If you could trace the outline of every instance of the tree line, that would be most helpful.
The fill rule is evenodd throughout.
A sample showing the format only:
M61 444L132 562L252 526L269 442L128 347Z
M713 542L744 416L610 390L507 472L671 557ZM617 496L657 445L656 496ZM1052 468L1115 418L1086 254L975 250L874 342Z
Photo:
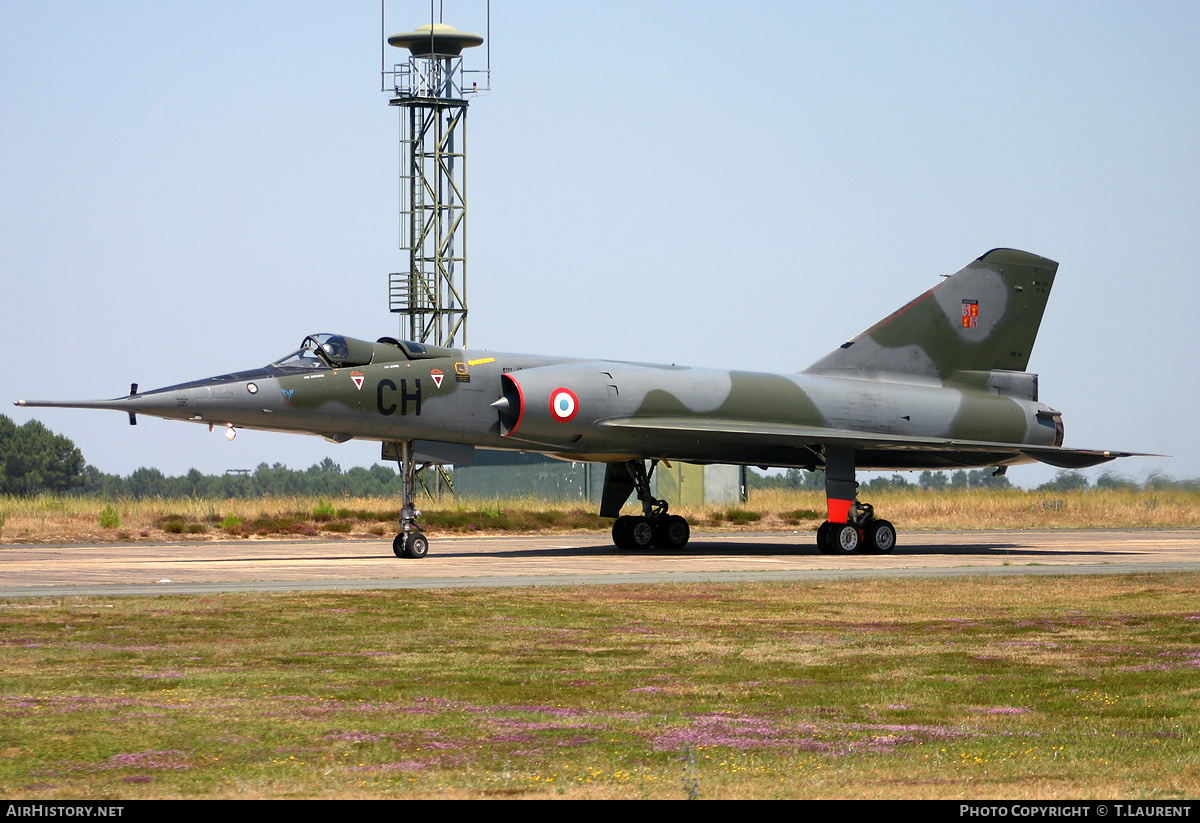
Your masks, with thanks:
M947 471L923 471L913 479L898 473L885 477L877 477L861 483L860 490L866 491L915 489L928 490L1004 489L1015 488L1005 475L995 475L993 469ZM1054 479L1035 487L1036 491L1062 491L1114 489L1137 490L1162 489L1200 490L1200 478L1178 479L1154 472L1141 482L1108 471L1094 481L1077 471L1059 471ZM788 489L824 491L824 474L823 470L809 471L794 468L778 474L765 475L753 469L750 472L750 489Z
M262 463L253 472L206 475L194 468L182 476L168 476L156 468L140 468L126 477L106 474L91 466L84 468L84 482L75 490L78 494L110 499L122 498L141 499L151 497L194 497L206 499L241 499L271 496L364 497L395 497L401 494L401 477L394 468L380 464L369 468L355 467L345 471L329 457L305 470L291 469L279 463L272 464Z
M901 474L894 474L889 477L877 477L860 483L860 490L871 491L890 489L915 489L950 490L984 488L1013 488L1005 475L995 475L993 469L961 470L953 472L935 471L923 471L915 481ZM825 479L823 470L808 471L791 467L781 474L765 475L751 469L751 489L787 489L823 491Z

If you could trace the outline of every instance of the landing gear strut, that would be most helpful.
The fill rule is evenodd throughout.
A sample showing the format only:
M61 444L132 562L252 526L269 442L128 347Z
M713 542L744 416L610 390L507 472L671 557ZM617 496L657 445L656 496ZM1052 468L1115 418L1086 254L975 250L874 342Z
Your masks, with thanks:
M402 441L397 444L399 448L399 463L402 480L402 507L399 520L400 532L393 540L393 551L396 556L414 559L424 558L428 552L428 541L417 522L421 512L415 508L414 485L416 468L412 441Z
M624 550L642 550L651 546L666 550L683 549L690 537L690 528L684 517L668 514L668 502L652 497L649 481L658 461L652 460L648 472L643 459L628 460L624 464L633 480L635 490L643 508L643 516L621 516L615 521L612 532L613 541L617 548Z
M857 501L857 483L855 479L854 453L852 449L830 447L826 449L826 491L829 518L818 528L817 541L819 551L824 554L891 553L896 547L896 531L890 522L875 518L873 506Z

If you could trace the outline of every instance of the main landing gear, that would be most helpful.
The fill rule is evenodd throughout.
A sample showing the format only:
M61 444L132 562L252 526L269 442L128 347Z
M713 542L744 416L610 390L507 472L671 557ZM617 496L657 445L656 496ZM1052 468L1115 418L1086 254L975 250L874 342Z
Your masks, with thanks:
M393 539L393 551L396 556L414 559L424 558L428 554L429 543L416 520L422 513L415 508L414 487L416 468L412 441L402 441L396 444L399 448L398 462L400 467L402 480L402 507L399 520L401 532Z
M824 554L891 553L896 547L896 531L889 521L875 518L872 505L856 502L851 510L852 519L844 523L824 522L817 531L817 542L819 551Z
M648 472L643 461L637 458L624 463L633 479L635 490L643 508L643 516L622 515L616 519L612 532L613 541L619 550L642 550L651 547L667 550L683 549L690 537L690 528L684 517L667 514L668 506L667 501L654 498L650 491L649 480L658 461L652 461Z
M818 529L817 542L819 551L824 554L891 553L896 547L896 531L890 522L875 518L873 506L857 501L857 483L855 479L855 455L853 450L845 447L826 447L825 453L828 518Z

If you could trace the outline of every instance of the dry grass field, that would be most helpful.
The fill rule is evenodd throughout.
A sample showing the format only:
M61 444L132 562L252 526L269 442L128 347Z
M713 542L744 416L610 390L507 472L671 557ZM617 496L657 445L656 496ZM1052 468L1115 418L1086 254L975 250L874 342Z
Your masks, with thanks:
M325 537L376 537L392 532L398 515L397 501L379 498L329 500L309 497L277 497L248 500L161 499L108 501L49 495L31 498L0 498L0 542L98 542ZM1014 490L889 490L870 493L869 499L879 513L906 530L989 530L1081 528L1200 528L1200 492L1181 490L1096 490L1049 492ZM582 501L566 503L529 499L459 500L449 497L441 501L421 500L422 523L430 533L465 533L604 532L612 522L595 515L595 506ZM824 518L825 500L821 492L756 490L747 503L732 506L672 507L700 530L761 531L815 529Z

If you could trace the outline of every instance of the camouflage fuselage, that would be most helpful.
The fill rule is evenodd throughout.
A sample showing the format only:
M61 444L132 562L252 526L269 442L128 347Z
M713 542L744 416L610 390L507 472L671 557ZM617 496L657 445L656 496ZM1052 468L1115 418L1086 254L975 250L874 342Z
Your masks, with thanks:
M888 449L861 448L857 462L860 468L918 468L1027 462L1027 457L977 451L968 457L895 448L896 438L933 438L1044 446L1055 443L1055 426L1046 424L1047 407L1037 402L1001 395L986 388L950 389L932 382L898 382L802 374L775 374L603 361L585 361L429 347L428 355L415 359L388 343L374 343L375 357L369 365L290 372L274 367L232 374L103 402L103 407L212 425L316 434L338 442L353 439L392 441L424 439L494 449L519 449L587 460L610 461L636 457L778 466L821 466L821 445L839 432L887 436ZM557 393L565 408L557 412L552 403Z

